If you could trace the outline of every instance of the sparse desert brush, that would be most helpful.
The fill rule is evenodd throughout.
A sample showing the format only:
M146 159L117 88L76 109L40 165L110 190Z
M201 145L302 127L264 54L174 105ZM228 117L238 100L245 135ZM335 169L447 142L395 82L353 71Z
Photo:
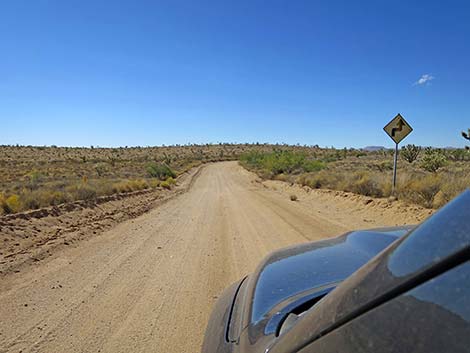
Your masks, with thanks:
M466 189L470 187L470 173L465 175L453 176L443 181L441 188L438 193L434 196L433 203L433 207L437 208L441 207L458 195Z
M128 182L126 181L122 181L115 183L112 185L112 189L114 193L124 193L132 191L130 186Z
M46 189L46 190L23 191L20 195L21 210L37 209L43 207L59 205L72 200L70 195L64 191Z
M106 163L97 163L94 167L95 170L98 176L100 177L104 176L108 169L108 168Z
M297 178L297 182L303 186L308 186L315 189L322 188L335 188L337 184L333 182L336 176L334 173L330 173L326 170L315 173L303 174Z
M141 190L149 188L149 185L146 180L141 179L138 179L134 180L127 180L118 182L113 184L112 188L115 193L124 193Z
M74 185L71 186L67 188L67 192L71 195L73 200L90 200L96 198L98 193L96 189L92 186L82 182L78 184Z
M420 178L413 178L409 180L405 185L400 186L398 193L400 198L404 199L423 206L429 208L433 206L434 199L441 189L443 185L443 180L441 175L435 174L429 174L425 176Z
M25 186L26 187L31 190L33 190L37 189L44 178L42 174L42 173L37 170L34 170L27 174L27 182Z
M352 175L349 181L348 191L367 196L377 197L381 197L385 196L384 194L383 179L371 173L364 171L360 171Z
M297 195L293 194L290 195L290 200L293 201L297 201L298 199Z
M393 170L393 162L391 161L385 160L387 161L381 161L377 164L376 165L377 169L381 172L384 172Z
M314 188L325 188L339 190L355 190L355 192L379 195L376 189L381 189L384 196L390 195L393 151L387 150L372 152L360 151L356 149L341 150L316 146L301 146L258 144L232 144L172 146L143 148L131 147L106 148L9 146L0 146L0 190L4 193L0 199L0 213L13 212L6 204L6 199L12 194L18 195L20 210L57 204L65 200L71 201L113 194L118 189L122 192L145 188L145 183L130 181L143 180L152 188L157 188L170 177L175 177L195 166L211 161L240 159L241 164L265 179L276 178L296 182ZM439 167L434 174L442 175L442 185L439 193L434 196L433 206L437 207L457 194L468 184L466 177L470 174L470 151L463 149L439 150L430 149L428 153L435 151L445 156L449 161L445 167ZM407 163L401 158L398 162L398 188L404 192L403 186L414 180L418 180L429 174L420 166L424 156L423 150L417 162ZM156 176L150 176L148 165L157 165ZM164 162L171 171L158 174ZM370 174L366 177L355 177L356 173L364 171ZM424 202L414 194L418 203ZM402 193L401 198L406 199Z

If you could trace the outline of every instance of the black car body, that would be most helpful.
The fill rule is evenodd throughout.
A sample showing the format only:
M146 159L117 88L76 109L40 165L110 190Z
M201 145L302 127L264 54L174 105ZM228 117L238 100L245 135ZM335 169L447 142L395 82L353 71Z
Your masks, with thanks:
M419 226L415 227L402 227L352 232L333 239L292 247L272 253L262 262L254 273L234 284L223 293L214 308L206 330L202 352L236 353L337 352L470 352L470 191L466 191Z

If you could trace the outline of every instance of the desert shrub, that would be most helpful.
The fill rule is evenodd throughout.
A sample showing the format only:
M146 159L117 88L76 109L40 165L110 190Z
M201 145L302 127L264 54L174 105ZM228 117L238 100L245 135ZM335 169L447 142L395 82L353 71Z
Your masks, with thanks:
M146 180L140 179L136 179L134 180L127 180L118 182L113 184L112 188L114 193L124 193L129 192L146 189L150 187Z
M456 150L452 150L448 151L447 155L450 160L455 161L462 161L469 160L470 158L470 151L467 149L454 149Z
M297 201L298 199L298 198L295 194L291 194L290 196L290 200L293 201Z
M85 183L80 183L80 184L69 187L67 191L72 195L73 200L90 200L96 198L97 194L97 192L95 188Z
M316 160L306 160L303 165L303 171L305 172L309 172L318 171L322 170L326 168L326 163L322 161Z
M130 181L131 186L133 191L140 190L141 190L149 188L149 185L146 180L142 179L135 179Z
M447 159L443 153L437 150L435 150L427 149L424 156L422 160L421 167L426 171L435 173L436 172L441 168L447 164Z
M322 188L335 189L340 190L345 178L344 178L343 174L330 170L323 170L318 172L300 175L296 182L304 186L308 186L315 189Z
M148 181L149 186L152 188L156 188L160 186L160 181L155 179L152 179Z
M345 191L350 191L359 194L367 196L380 197L384 196L383 189L378 179L371 174L367 172L357 172L350 178L350 182Z
M402 146L401 154L402 158L406 160L409 163L413 163L418 157L421 151L421 147L413 144L409 144L403 147Z
M174 185L176 184L176 180L172 177L168 177L170 178L167 178L166 182L170 184L170 185Z
M160 185L162 187L169 190L170 188L171 190L172 186L176 184L176 180L172 177L168 177L166 180L161 182Z
M164 188L169 190L170 188L171 190L171 184L167 181L162 181L160 184L160 186Z
M157 178L161 180L165 180L169 177L176 177L176 173L167 165L162 163L151 163L147 165L147 172L150 177Z
M0 216L6 213L5 212L3 209L6 200L5 199L5 194L4 196L1 192L0 195Z
M447 177L442 183L441 188L435 196L433 200L433 207L437 208L441 207L454 198L466 189L470 187L470 174L465 175L455 175L451 177Z
M0 193L0 215L5 214L8 212L4 209L7 207L6 204L6 198L4 194L2 193Z
M386 160L388 161L382 161L380 162L376 165L378 170L382 172L392 170L393 168L393 162Z
M441 176L436 174L431 174L425 176L421 178L415 178L411 179L404 185L398 190L399 197L417 204L419 204L430 209L433 205L434 198L441 189L443 182Z
M22 204L24 210L31 209L36 209L41 207L41 205L34 192L30 192L28 193L24 193L22 196L21 204Z
M323 161L308 159L305 153L286 150L276 150L278 151L263 153L264 152L253 151L243 154L240 159L243 165L250 169L260 170L273 176L281 174L298 174L308 172L318 171L323 169L327 166Z
M6 198L2 197L3 198L1 206L4 214L8 214L18 212L21 210L21 206L19 198L19 196L15 194L13 194Z
M49 205L54 206L52 205L57 205L65 203L71 201L70 195L63 191L59 191L55 190L57 191L46 191L43 195L42 197L46 206Z
M66 202L71 201L70 195L63 191L55 190L38 190L30 192L25 192L20 195L20 199L21 205L22 210L35 209L43 207L58 205Z
M107 165L104 163L99 163L95 165L94 168L98 176L101 177L106 174L107 169Z
M43 175L38 171L36 170L34 170L27 174L28 181L25 183L25 187L31 190L36 190L39 186L43 179Z
M119 181L121 182L114 183L112 186L113 192L116 193L124 193L132 191L130 186L128 182L126 181Z

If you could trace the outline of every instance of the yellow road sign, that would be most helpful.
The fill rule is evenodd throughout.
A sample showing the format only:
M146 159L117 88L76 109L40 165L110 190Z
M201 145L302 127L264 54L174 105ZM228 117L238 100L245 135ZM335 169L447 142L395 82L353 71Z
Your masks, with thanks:
M394 118L384 127L384 131L390 136L393 141L397 144L405 138L409 134L414 130L412 128L400 114L399 114Z

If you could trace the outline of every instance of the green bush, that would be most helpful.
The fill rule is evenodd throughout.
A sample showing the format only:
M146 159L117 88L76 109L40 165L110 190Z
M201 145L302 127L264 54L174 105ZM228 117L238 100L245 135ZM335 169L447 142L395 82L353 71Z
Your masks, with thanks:
M175 178L176 174L168 165L160 163L151 163L147 165L147 172L150 177L157 178L160 180L165 180L169 177Z
M308 159L305 153L290 151L283 151L280 150L268 153L263 153L254 151L243 154L240 159L243 165L244 165L250 169L254 169L266 172L274 176L282 174L296 174L305 173L322 170L326 167L325 163L318 160Z

